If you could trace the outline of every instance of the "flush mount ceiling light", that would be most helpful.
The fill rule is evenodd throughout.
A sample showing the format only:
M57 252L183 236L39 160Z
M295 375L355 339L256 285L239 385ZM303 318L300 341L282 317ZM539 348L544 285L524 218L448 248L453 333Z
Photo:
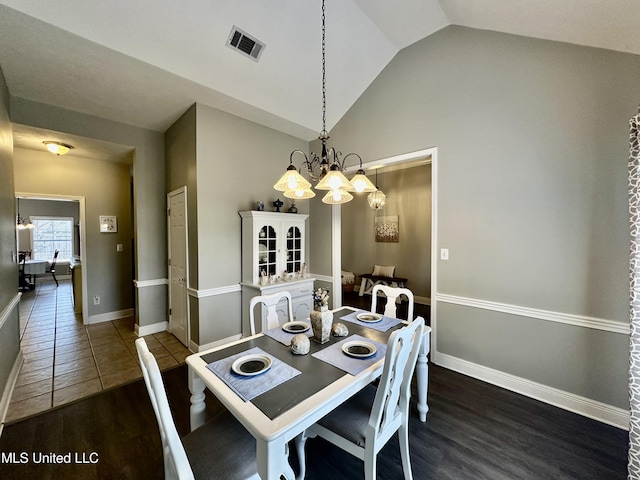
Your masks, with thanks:
M73 146L63 143L55 141L44 141L43 143L46 147L48 151L57 155L63 155L67 154L70 150L74 148Z
M325 0L322 4L322 130L319 135L322 145L320 157L311 151L311 160L300 150L293 151L290 156L290 164L285 173L274 186L276 190L284 192L284 197L296 199L312 198L316 195L311 189L311 183L304 178L297 170L293 164L293 157L295 153L305 157L299 169L305 169L310 179L319 183L314 187L318 190L329 190L322 200L326 204L339 204L349 202L354 197L348 192L375 192L376 188L366 176L362 166L362 159L357 153L349 153L341 159L342 153L326 146L329 136L326 130L326 72L325 49ZM349 182L343 173L346 161L351 155L358 158L360 167L353 178Z

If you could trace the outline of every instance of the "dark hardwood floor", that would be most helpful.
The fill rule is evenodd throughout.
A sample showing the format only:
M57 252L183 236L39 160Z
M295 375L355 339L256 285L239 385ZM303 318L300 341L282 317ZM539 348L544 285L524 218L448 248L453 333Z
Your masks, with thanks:
M410 421L410 444L414 479L488 480L512 479L574 479L613 480L626 478L628 433L436 366L430 366L429 412L427 424L419 423L414 405ZM0 478L4 480L43 479L83 480L94 479L131 479L150 480L163 478L163 466L158 428L143 381L135 382L6 426L0 438ZM309 480L351 480L363 477L361 462L320 439L309 439L307 446ZM178 430L182 435L189 431L189 395L185 365L163 373ZM378 476L380 480L402 479L397 436L379 453ZM98 459L96 464L35 464L32 457L48 453L78 455L80 460ZM208 416L215 416L223 407L209 394L207 400ZM15 451L16 459L24 452L30 462L23 464L8 464L8 455ZM291 464L297 469L294 453Z

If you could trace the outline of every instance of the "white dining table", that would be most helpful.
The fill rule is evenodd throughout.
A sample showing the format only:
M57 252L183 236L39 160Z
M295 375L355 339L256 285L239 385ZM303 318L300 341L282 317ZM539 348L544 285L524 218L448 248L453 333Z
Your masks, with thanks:
M278 480L282 474L288 479L294 479L295 475L288 461L289 452L288 443L305 430L381 375L384 361L383 357L355 376L314 357L312 353L326 347L311 342L311 352L306 355L293 355L288 347L268 336L261 333L216 348L190 355L186 360L189 370L189 388L191 392L190 422L192 431L205 422L205 387L210 390L251 434L256 440L257 466L260 477L264 480ZM301 371L300 375L289 380L250 401L245 401L206 366L213 362L253 348L257 347ZM333 310L335 322L345 323L350 332L384 344L393 330L403 326L404 322L386 332L381 332L339 319L355 310L348 306ZM426 421L428 376L426 357L429 350L431 328L426 326L423 338L422 365L417 367L417 375L421 418L423 412ZM333 338L326 346L334 344L341 339Z
M44 274L50 264L48 260L26 260L24 264L24 271L25 275L31 275Z
M33 259L31 260L26 260L24 263L24 276L25 278L24 283L21 288L27 288L31 290L35 289L36 285L36 281L37 275L45 274L51 263L47 260L37 260ZM26 282L26 276L33 280L32 282Z

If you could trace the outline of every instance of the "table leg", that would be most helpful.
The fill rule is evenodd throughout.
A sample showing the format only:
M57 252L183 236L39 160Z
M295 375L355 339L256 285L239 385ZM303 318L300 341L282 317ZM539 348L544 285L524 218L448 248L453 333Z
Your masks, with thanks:
M419 413L420 421L426 422L426 420L428 409L427 401L428 385L428 367L427 356L430 350L430 332L426 332L423 337L417 361L416 372L417 379L418 401L417 408Z
M205 402L205 392L204 394L205 385L202 379L189 366L188 375L188 382L189 388L192 394L190 398L191 403L190 412L190 420L191 432L205 423L205 411L206 407Z
M288 480L295 480L295 475L288 461L288 444L280 439L275 439L271 441L267 441L256 438L256 456L258 471L261 479L266 480L279 480L282 475Z

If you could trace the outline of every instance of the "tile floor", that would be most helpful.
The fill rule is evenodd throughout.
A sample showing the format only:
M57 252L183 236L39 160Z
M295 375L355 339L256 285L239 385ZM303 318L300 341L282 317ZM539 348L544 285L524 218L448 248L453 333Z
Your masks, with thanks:
M24 361L18 377L6 418L9 423L137 379L142 377L135 347L134 318L130 317L92 325L84 326L80 315L74 313L71 285L70 280L60 280L57 289L54 280L38 281L36 290L24 292L20 304L20 323L21 345ZM191 352L167 331L145 337L150 350L154 353L162 370L181 364Z

